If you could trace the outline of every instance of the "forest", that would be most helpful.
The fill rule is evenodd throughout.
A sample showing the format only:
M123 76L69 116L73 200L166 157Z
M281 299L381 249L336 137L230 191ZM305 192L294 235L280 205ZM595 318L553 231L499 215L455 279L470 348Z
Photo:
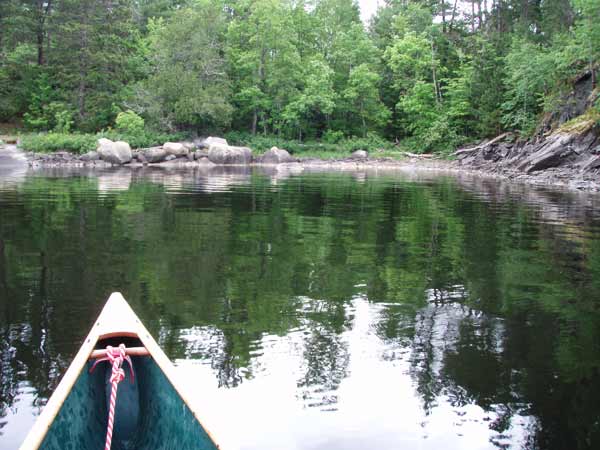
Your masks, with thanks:
M594 0L385 0L366 24L362 21L357 0L1 0L0 9L0 122L15 123L32 132L85 135L117 129L135 135L150 133L181 133L192 135L227 133L240 139L260 136L299 141L318 141L334 144L352 138L399 143L418 152L449 152L462 144L512 131L527 137L535 133L541 118L562 108L575 78L590 72L595 86L600 55L600 1ZM590 112L600 118L600 100Z

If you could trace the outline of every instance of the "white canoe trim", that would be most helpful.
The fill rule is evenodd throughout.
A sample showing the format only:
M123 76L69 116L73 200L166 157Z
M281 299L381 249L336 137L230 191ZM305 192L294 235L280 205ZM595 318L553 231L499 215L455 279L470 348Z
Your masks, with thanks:
M121 336L139 338L142 343L169 381L218 449L220 449L210 432L200 422L198 409L191 400L190 396L184 391L177 379L175 368L120 293L114 292L109 298L89 334L32 428L19 450L37 450L41 444L62 406L91 355L98 341L107 338Z

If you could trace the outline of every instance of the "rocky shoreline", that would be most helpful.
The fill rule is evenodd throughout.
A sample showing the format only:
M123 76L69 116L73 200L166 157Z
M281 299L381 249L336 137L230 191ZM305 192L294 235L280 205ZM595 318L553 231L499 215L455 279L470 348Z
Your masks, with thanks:
M454 153L457 159L456 168L485 173L497 177L534 184L562 186L574 189L596 191L600 190L600 112L600 90L595 86L592 72L587 71L573 81L571 88L561 99L562 106L553 112L544 115L533 138L521 139L511 133L504 133L491 140L485 141L473 147L460 149Z
M249 147L230 146L224 138L209 137L195 142L168 142L160 146L132 150L127 142L120 141L114 142L107 139L99 139L96 151L92 151L81 155L63 151L51 153L41 153L27 152L23 153L30 167L57 167L61 166L84 167L108 167L117 166L132 167L147 166L170 167L184 167L230 165L271 164L285 164L305 162L310 159L293 157L290 153L285 150L274 147L262 154L256 156ZM359 150L342 161L352 161L369 160L367 151Z
M230 146L223 138L210 138L196 142L166 143L162 146L145 149L131 150L127 143L100 139L97 151L79 155L67 152L44 153L20 152L15 145L0 147L0 165L6 164L6 149L13 153L12 163L27 165L30 169L65 168L108 169L118 167L123 169L149 167L179 169L193 168L208 169L231 166L279 166L283 169L296 172L304 168L337 171L374 170L434 170L452 174L465 173L486 178L507 180L523 184L560 187L582 191L600 191L600 140L593 127L583 133L556 133L534 142L516 142L507 134L474 147L458 150L455 154L456 160L438 159L425 155L407 154L407 159L373 158L365 151L358 151L348 157L336 159L297 158L286 151L275 147L260 155L255 155L250 148Z
M493 176L539 185L547 185L562 186L579 190L600 191L600 135L595 119L587 122L580 121L576 130L568 130L563 128L527 141L520 141L508 133L474 147L458 150L455 154L457 160L454 164L456 168L486 173Z

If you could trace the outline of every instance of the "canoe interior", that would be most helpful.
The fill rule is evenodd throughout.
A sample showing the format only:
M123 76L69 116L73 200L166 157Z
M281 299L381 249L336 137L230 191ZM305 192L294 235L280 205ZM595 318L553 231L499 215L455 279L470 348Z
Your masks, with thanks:
M152 358L148 356L132 357L135 374L134 384L130 382L127 363L125 366L127 378L119 383L112 450L152 449L215 450L216 446ZM107 426L108 380L111 366L106 362L98 364L93 373L88 373L92 363L88 362L85 369L81 373L40 446L44 450L67 449L87 449L94 450L103 449Z

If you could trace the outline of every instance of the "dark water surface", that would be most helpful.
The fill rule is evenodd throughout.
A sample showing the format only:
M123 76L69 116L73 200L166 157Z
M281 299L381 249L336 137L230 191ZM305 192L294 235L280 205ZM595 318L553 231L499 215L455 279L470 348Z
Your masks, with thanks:
M514 186L473 179L402 173L296 174L241 170L167 173L160 171L4 175L0 182L0 449L16 449L69 364L111 291L121 291L175 364L183 380L205 407L204 422L220 440L234 448L258 450L467 449L514 448L565 449L600 449L600 197Z

